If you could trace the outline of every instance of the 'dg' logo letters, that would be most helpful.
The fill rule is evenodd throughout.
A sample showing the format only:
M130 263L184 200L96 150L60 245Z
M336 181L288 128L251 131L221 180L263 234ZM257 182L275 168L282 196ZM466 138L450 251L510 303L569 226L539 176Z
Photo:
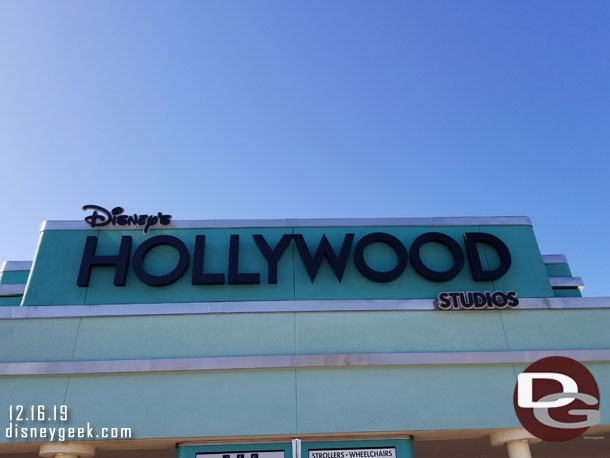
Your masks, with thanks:
M585 366L570 358L559 356L552 356L534 362L520 374L514 391L513 400L516 414L524 427L533 435L545 441L562 442L577 438L590 427L600 423L599 405L600 401L599 389L593 376Z

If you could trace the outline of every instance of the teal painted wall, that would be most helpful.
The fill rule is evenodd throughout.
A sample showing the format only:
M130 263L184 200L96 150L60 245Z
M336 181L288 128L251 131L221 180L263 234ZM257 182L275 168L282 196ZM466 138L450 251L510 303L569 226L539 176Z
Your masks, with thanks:
M448 311L336 312L226 314L5 320L0 320L0 362L168 358L289 354L407 352L534 350L610 348L610 309L562 310Z
M556 297L582 297L582 296L581 292L577 289L555 289L553 290L555 298Z
M13 284L24 284L27 282L29 274L29 270L25 270L23 271L4 271L0 272L0 285ZM4 296L0 297L0 307L7 306L20 306L23 296L19 295L17 296Z
M5 297L0 297L0 307L4 306L11 307L18 306L20 305L22 300L22 296L3 296Z
M23 271L4 271L0 272L0 285L5 284L24 284L27 282L30 270L25 270Z
M512 391L516 380L512 366L484 366L474 370L470 367L452 367L297 369L175 373L73 376L68 381L61 377L0 377L0 389L3 393L0 408L7 413L9 403L26 405L38 401L47 405L56 402L70 406L71 421L64 426L84 426L88 421L96 428L108 426L133 428L133 438L189 437L362 432L487 428L492 427L518 427L518 422L512 409Z
M315 368L63 376L0 376L0 411L8 412L8 404L67 404L70 408L72 425L132 427L136 438L189 437L327 433L519 427L512 405L512 393L520 365L447 365L439 366ZM272 313L200 315L0 320L0 345L2 362L91 360L325 353L536 350L610 348L610 309L590 310L525 310L450 312L433 311ZM602 424L610 424L610 390L610 362L587 364L600 385Z
M568 264L544 264L549 277L571 277L572 275L570 268Z
M0 377L0 408L7 413L9 404L67 404L70 409L70 421L62 425L78 427L90 422L93 427L132 427L134 438L240 436L281 434L291 435L331 433L468 429L520 427L512 406L512 395L516 379L515 372L525 367L487 366L470 366L390 367L232 371L81 376L63 377ZM586 364L598 381L602 400L610 394L610 364ZM608 424L608 403L601 402L602 424Z
M42 233L30 280L26 290L23 305L58 305L224 301L272 300L435 298L440 291L501 290L516 290L520 297L552 297L553 293L531 226L472 226L406 227L216 229L193 229L153 230L147 235L135 230L117 231L46 231ZM346 233L354 233L356 243L363 235L377 231L386 232L398 237L408 248L419 234L431 231L442 232L454 238L463 248L463 233L469 231L488 232L497 236L507 244L512 253L512 266L505 276L494 282L474 282L467 262L459 275L451 281L440 283L428 281L416 273L410 263L400 278L389 283L377 283L363 277L353 264L353 247L342 283L335 277L328 263L324 260L313 285L293 244L287 249L278 266L278 284L267 284L267 264L252 239L252 234L263 234L273 247L285 233L301 233L313 252L323 233L338 252ZM94 267L89 287L78 287L76 283L86 236L99 235L97 254L105 255L116 254L123 234L133 236L132 254L140 243L149 237L163 234L176 236L186 243L192 257L195 235L206 234L205 271L227 273L229 234L240 234L240 271L260 272L261 285L218 285L208 286L191 284L192 263L183 277L171 285L153 288L141 282L130 267L125 288L113 286L114 267ZM151 251L145 262L145 268L153 274L167 273L174 268L177 256L170 247L159 247ZM445 270L452 264L448 249L436 244L426 244L421 252L424 261L432 269ZM365 256L370 265L380 270L386 270L394 266L395 254L383 244L375 244L366 249ZM490 270L497 266L497 255L491 247L480 245L481 258Z

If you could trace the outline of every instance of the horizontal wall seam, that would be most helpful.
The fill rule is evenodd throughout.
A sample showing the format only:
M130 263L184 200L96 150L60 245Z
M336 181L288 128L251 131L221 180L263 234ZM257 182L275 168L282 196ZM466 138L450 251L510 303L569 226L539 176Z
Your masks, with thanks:
M22 296L24 293L27 284L2 284L0 287L0 297L5 297Z
M544 357L553 356L565 356L583 362L610 362L610 349L586 349L582 350L529 350L478 352L430 352L384 353L323 354L244 356L184 358L81 361L28 362L10 362L0 363L0 376L57 375L139 373L263 369L327 368L336 367L370 367L393 366L407 367L412 366L457 365L527 364Z
M562 254L554 254L550 255L542 255L542 259L544 263L544 264L548 265L553 264L568 264L566 256Z
M308 300L262 301L206 302L127 304L67 305L11 306L0 307L0 319L55 318L125 316L173 315L203 314L297 312L380 311L436 311L440 313L470 313L470 310L457 310L441 311L436 308L434 299L380 299L378 300ZM506 313L522 310L557 309L610 309L610 297L588 297L520 298L518 306ZM485 310L491 313L498 310Z
M584 289L584 283L581 277L552 277L552 276L548 278L553 289L570 288Z
M0 268L0 272L24 271L30 271L32 266L33 261L4 261Z
M151 227L151 231L158 229L200 229L223 228L262 228L279 227L283 228L316 227L369 227L422 226L508 226L519 225L528 226L532 225L530 218L526 216L493 216L467 217L407 217L385 218L315 218L305 219L295 218L281 219L221 220L172 220L169 225L157 227ZM60 230L89 230L93 229L83 220L48 220L43 222L41 231ZM96 227L95 230L129 230L128 226L110 226Z

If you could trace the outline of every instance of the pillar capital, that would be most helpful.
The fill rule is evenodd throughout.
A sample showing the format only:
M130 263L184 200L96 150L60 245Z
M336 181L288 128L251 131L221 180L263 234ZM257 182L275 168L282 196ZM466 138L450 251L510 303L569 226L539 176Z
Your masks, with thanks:
M509 458L531 458L531 453L528 445L531 443L542 442L526 430L522 428L513 428L511 429L498 430L490 434L490 441L493 446L501 446L506 445Z
M95 454L95 446L86 444L68 443L59 443L56 442L52 443L46 443L41 445L39 453L40 457L45 458L92 458Z
M506 444L510 442L519 441L526 441L529 443L536 443L542 441L523 428L513 428L511 429L506 429L495 431L490 434L490 441L493 446L501 446Z

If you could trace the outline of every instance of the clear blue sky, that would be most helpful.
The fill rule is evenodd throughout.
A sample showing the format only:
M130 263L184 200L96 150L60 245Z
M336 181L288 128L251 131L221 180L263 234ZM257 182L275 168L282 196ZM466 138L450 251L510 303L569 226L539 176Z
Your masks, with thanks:
M82 219L82 204L119 205L137 212L164 210L178 219L305 217L500 215L530 215L543 254L566 253L574 274L584 278L589 296L610 296L610 3L606 1L265 1L0 1L0 259L32 260L43 219Z

